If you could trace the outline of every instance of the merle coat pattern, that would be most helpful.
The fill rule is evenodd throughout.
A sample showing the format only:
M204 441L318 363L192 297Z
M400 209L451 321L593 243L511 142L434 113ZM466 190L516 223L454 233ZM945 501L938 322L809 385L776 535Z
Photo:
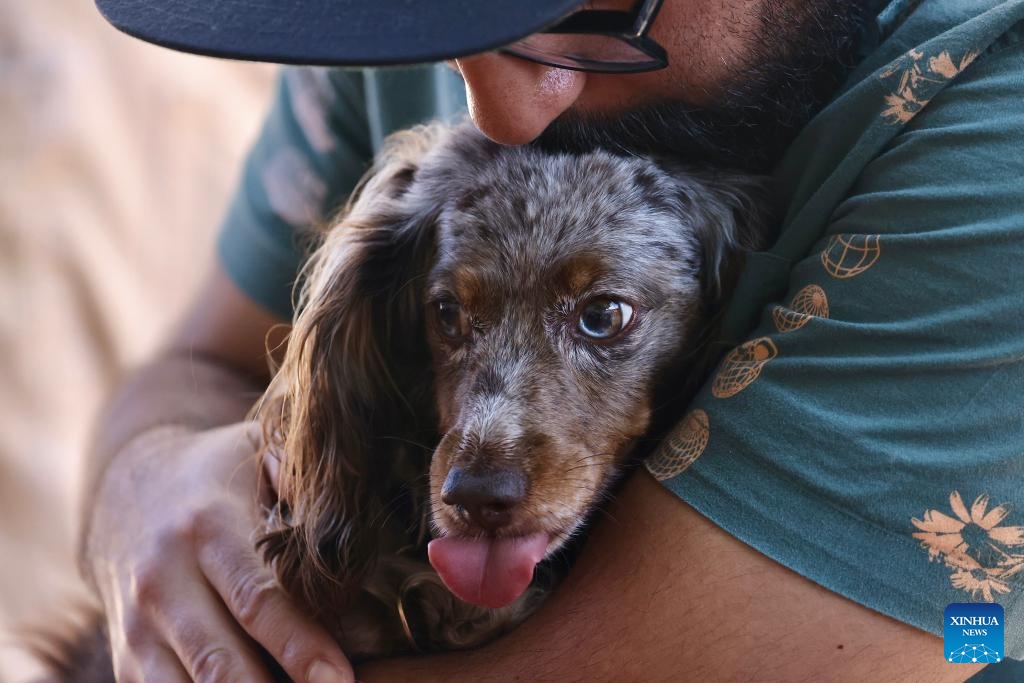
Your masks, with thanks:
M460 648L482 644L517 624L537 607L563 568L551 571L511 602L494 610L456 599L425 560L430 535L457 538L542 537L547 558L579 534L618 478L663 426L670 425L711 359L704 342L747 250L763 246L771 227L764 181L749 175L690 167L676 162L608 153L561 154L496 145L467 125L424 127L394 135L337 220L326 230L303 273L296 318L283 364L253 416L263 424L265 448L281 460L279 496L259 543L284 587L327 626L353 661L407 652ZM90 635L49 656L66 681L112 680L102 642ZM466 480L503 498L480 506L452 493Z

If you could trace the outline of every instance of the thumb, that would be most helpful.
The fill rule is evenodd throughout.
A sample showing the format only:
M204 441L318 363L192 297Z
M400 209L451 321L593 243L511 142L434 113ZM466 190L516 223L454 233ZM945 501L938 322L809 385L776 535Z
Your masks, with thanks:
M281 467L281 457L274 447L269 446L263 449L262 458L264 472L267 480L275 495L280 495L279 483Z
M272 494L272 498L278 498L280 494L280 484L282 456L280 450L280 443L278 439L265 437L263 425L259 420L248 422L245 426L245 431L254 452L258 454L262 470L262 474L259 485L261 497ZM265 489L268 483L270 490Z

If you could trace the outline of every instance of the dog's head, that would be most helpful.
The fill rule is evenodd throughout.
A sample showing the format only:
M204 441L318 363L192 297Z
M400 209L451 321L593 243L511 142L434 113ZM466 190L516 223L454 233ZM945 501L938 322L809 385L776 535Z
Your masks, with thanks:
M267 544L285 582L322 606L331 580L350 586L365 574L397 519L408 526L425 503L416 492L429 493L430 518L437 537L430 547L431 561L453 592L470 602L490 606L506 605L528 585L535 563L573 535L601 499L660 403L674 392L704 326L730 281L744 249L759 244L765 223L759 183L745 176L699 172L645 158L624 158L602 152L565 156L493 144L470 127L426 129L397 136L311 261L286 359L263 414L283 456L281 490L285 508Z

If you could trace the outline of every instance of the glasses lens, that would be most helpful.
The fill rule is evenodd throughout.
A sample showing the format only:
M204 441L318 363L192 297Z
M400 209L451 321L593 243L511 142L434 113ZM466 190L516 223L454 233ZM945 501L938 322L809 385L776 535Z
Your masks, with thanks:
M657 69L665 66L662 62L631 43L617 37L594 34L573 34L537 33L506 47L503 51L526 59L569 69L593 71L628 72Z

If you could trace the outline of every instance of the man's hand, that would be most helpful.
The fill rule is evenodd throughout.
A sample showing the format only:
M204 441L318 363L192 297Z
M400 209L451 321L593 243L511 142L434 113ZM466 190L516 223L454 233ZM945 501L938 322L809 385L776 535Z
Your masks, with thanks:
M258 502L259 468L255 457L259 436L253 423L239 423L200 433L181 427L156 427L134 439L112 459L97 492L86 542L86 562L106 607L114 666L118 682L207 680L270 681L266 668L261 662L257 645L264 647L295 681L353 681L352 669L330 635L291 603L255 550L253 537L261 522Z

